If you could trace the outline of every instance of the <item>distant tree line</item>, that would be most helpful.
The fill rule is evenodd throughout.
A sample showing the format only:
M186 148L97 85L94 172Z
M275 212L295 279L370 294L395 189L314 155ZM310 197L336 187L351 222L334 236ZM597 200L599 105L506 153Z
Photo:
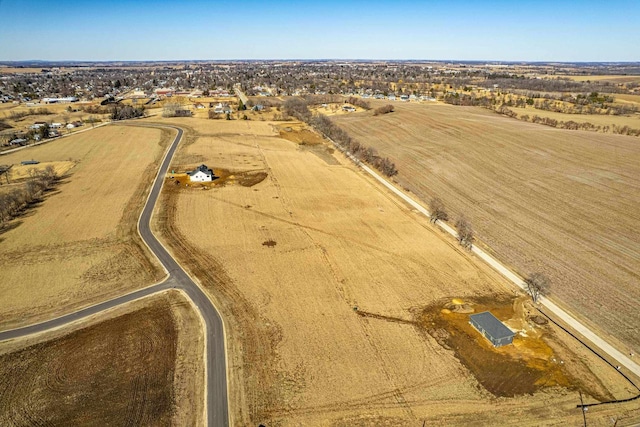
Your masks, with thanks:
M18 216L32 203L38 200L45 191L51 188L58 182L59 178L55 170L52 166L48 166L45 170L39 171L32 169L30 172L30 177L25 186L0 195L0 227L2 227L10 220Z
M48 115L53 114L49 109L42 107L36 108L20 111L10 111L7 117L10 119L15 120L21 119L21 118L33 115Z
M307 123L340 146L344 150L349 152L358 159L368 163L389 177L396 175L398 172L393 162L388 158L379 156L377 152L374 148L365 146L361 144L353 138L345 131L335 124L327 117L321 114L312 114L305 100L298 98L291 98L284 103L283 108L284 113Z
M454 93L447 93L443 98L444 102L452 105L471 106L478 106L489 109L503 115L521 120L553 127L571 130L583 130L618 134L630 136L640 136L640 129L623 126L614 125L610 126L595 125L588 122L562 121L548 117L541 117L537 115L530 116L527 114L520 116L508 107L515 104L509 101L500 104L496 97L484 96L477 96L476 94ZM553 108L547 106L545 102L535 104L536 108L554 110ZM632 111L636 107L630 107L630 109L624 111Z

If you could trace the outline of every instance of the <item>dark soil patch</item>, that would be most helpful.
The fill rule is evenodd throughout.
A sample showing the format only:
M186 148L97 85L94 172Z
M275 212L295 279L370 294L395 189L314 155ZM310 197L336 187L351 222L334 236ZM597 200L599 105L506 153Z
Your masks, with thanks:
M247 187L251 187L263 181L267 176L267 172L258 172L254 173L238 174L238 183L242 186Z
M598 394L582 387L580 382L573 379L554 356L554 352L542 337L523 337L516 335L513 345L496 348L468 323L470 313L458 312L444 307L451 307L450 301L442 301L425 309L420 315L419 323L441 346L454 352L456 357L474 376L485 389L496 397L511 397L532 394L546 387L560 386L570 389L581 388L586 393L591 395ZM493 297L480 300L465 301L476 313L488 310L503 321L516 317L513 300L502 297Z
M173 373L175 364L177 332L168 302L161 302L152 306L75 332L61 338L31 346L19 351L0 356L0 425L170 425L173 402Z

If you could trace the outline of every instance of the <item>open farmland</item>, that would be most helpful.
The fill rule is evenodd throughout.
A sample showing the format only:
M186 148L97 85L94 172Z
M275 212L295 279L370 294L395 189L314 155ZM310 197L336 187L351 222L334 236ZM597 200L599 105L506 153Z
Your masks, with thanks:
M551 327L543 330L533 327L521 299L513 302L513 292L500 277L430 225L427 219L408 209L325 144L301 145L289 130L282 139L283 123L175 119L167 121L189 127L188 135L171 168L181 173L201 163L226 174L219 183L190 185L173 175L168 177L154 228L164 234L164 241L211 296L225 319L229 352L230 406L234 425L412 425L469 424L531 425L579 423L583 417L576 407L579 389L591 400L632 396L633 390L611 369L583 350ZM474 345L459 353L446 340L459 316L487 306L498 309L517 327L539 338L523 339L521 347L500 352L489 348L483 364L473 367L462 355L477 354ZM480 375L495 359L516 361L504 365L528 387L524 395L507 387L488 385ZM613 414L636 420L640 414L633 404L595 408L589 415L602 424ZM249 183L229 178L249 173L267 174L264 180ZM573 361L549 372L543 367L552 357ZM469 335L481 348L481 338ZM453 317L440 319L446 309Z
M500 259L522 275L541 270L552 278L553 286L552 296L581 320L604 335L617 338L614 342L623 351L638 353L640 346L640 312L636 309L640 296L640 234L633 232L639 225L638 207L640 203L640 151L637 138L557 129L512 120L478 108L431 105L397 104L395 113L383 116L355 115L336 118L336 122L362 143L374 147L394 160L400 172L396 181L426 202L432 197L440 197L454 216L463 212L470 219L479 237Z
M159 129L125 126L108 126L0 157L2 164L17 164L26 159L36 159L45 164L73 164L54 191L46 193L42 200L29 208L26 213L9 223L0 233L0 293L2 300L0 307L0 328L7 329L23 325L64 313L152 283L162 276L160 269L151 262L136 232L137 219L159 159L170 135Z
M199 320L192 307L179 293L175 292L146 298L101 314L78 325L71 326L41 335L2 343L0 347L0 425L7 426L31 425L82 425L89 426L120 425L196 425L202 423L202 404L203 376L201 355L204 348Z

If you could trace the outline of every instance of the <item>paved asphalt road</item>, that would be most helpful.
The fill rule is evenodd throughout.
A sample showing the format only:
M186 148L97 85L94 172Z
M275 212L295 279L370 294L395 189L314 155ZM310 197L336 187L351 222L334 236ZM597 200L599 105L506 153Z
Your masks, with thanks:
M208 426L229 426L224 330L221 317L207 296L190 278L152 233L150 229L150 220L172 158L183 135L183 130L177 127L163 126L175 128L178 132L162 163L138 223L139 232L145 242L169 273L169 277L163 282L48 321L8 331L0 332L0 341L16 338L61 327L67 324L152 294L174 288L184 291L197 307L205 321L206 339L206 408Z

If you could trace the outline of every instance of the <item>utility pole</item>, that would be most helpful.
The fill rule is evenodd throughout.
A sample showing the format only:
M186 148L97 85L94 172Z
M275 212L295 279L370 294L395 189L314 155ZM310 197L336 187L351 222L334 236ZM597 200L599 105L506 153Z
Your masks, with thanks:
M588 408L584 406L583 397L581 391L579 391L580 398L581 404L581 411L582 409L584 427L587 427L586 414L586 412Z

